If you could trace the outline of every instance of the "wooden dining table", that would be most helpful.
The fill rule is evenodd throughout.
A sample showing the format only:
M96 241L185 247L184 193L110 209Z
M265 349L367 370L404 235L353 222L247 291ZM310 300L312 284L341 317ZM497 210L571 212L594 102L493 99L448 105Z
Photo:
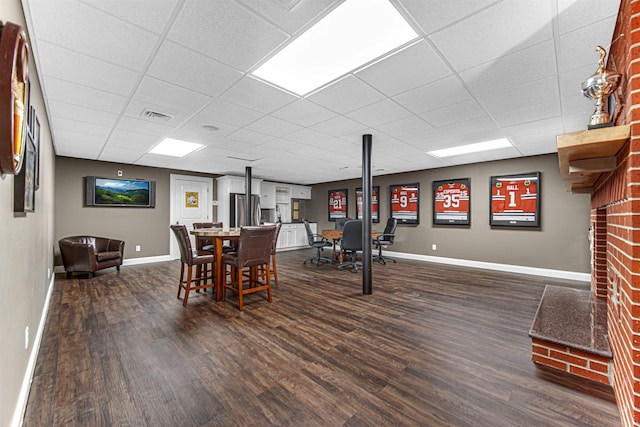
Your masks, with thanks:
M342 251L341 250L338 256L336 253L336 243L343 238L343 229L329 229L327 230L323 230L321 234L323 238L332 239L333 241L333 258L334 262L338 257L341 265L343 261L342 255ZM378 232L374 230L372 233L372 238L378 238Z
M194 229L189 232L196 237L204 237L213 239L214 249L214 255L216 267L215 276L216 274L216 301L219 301L221 296L225 278L224 275L224 269L222 264L223 246L223 241L238 241L240 234L240 228L203 228L199 229Z

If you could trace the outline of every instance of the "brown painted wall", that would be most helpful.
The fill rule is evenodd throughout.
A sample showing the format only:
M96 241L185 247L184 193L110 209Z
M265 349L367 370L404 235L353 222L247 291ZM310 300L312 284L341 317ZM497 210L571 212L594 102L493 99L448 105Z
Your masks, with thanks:
M395 244L387 250L416 254L586 273L590 273L588 236L589 220L589 194L569 194L560 176L557 155L546 155L381 176L373 177L373 185L380 185L380 224L374 224L374 229L382 230L389 213L389 185L420 182L420 224L416 226L402 225L398 227ZM490 175L541 171L541 227L537 229L491 228L489 224L489 185ZM433 226L432 221L432 181L471 177L471 227ZM355 188L361 186L361 179L314 185L312 191L312 215L309 219L317 221L319 230L333 228L334 224L328 221L327 193L332 189L349 188L348 215L355 218ZM436 244L438 250L432 251L432 244ZM375 154L375 135L373 142Z
M55 235L56 241L65 236L80 235L93 235L120 239L125 241L125 259L169 255L170 190L170 175L174 173L186 175L216 177L216 175L209 175L158 168L87 160L64 157L56 157L56 186ZM107 178L117 178L117 170L123 171L122 179L144 179L156 181L156 208L93 207L84 207L84 176L97 176ZM141 252L135 252L135 245L141 245ZM215 184L212 193L215 198Z

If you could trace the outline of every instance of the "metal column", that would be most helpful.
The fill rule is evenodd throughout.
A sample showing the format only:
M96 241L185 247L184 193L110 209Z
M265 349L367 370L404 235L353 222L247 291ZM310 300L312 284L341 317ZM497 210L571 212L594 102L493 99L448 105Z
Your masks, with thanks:
M372 135L370 134L363 135L362 162L362 177L363 199L362 203L363 221L363 294L368 295L372 294L372 241L371 237L372 231L372 178L371 165Z
M251 198L252 190L251 186L252 180L252 167L246 167L245 170L245 224L241 225L249 226L253 225L252 222L252 213Z

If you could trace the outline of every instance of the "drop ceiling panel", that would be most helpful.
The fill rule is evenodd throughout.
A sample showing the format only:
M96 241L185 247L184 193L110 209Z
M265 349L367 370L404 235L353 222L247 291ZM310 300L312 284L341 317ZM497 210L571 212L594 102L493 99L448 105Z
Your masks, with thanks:
M459 103L463 101L471 99L471 95L456 76L450 76L432 83L428 84L396 96L392 98L406 108L416 114L422 113L439 108L445 105L450 105Z
M150 65L147 74L170 83L211 96L218 96L230 87L242 77L242 73L221 63L171 41L165 40Z
M132 161L134 161L143 155L146 152L140 148L127 146L128 147L106 146L97 159L103 161L120 162L123 157L128 158Z
M127 68L69 50L43 41L37 42L43 46L42 53L39 57L41 67L45 76L53 77L80 85L105 91L124 96L129 96L132 92L138 79L138 73Z
M32 19L37 29L35 33L36 39L47 41L77 52L94 57L138 71L143 69L158 38L157 36L104 12L79 1L51 0L38 2L37 7L30 8Z
M337 116L336 113L309 101L305 99L299 99L294 102L285 106L278 110L272 113L273 116L302 126L311 126Z
M107 13L115 16L132 24L158 34L162 33L180 0L165 0L152 2L149 0L140 1L120 0L111 0L107 1L101 0L82 0L86 3Z
M168 126L164 124L154 122L140 118L121 117L115 130L114 133L121 131L127 131L151 135L157 137L165 136L173 130L173 126Z
M312 129L316 130L325 134L337 137L343 136L355 132L363 132L367 127L361 123L344 116L337 116L333 118L312 126Z
M502 56L553 38L551 23L551 2L545 2L516 0L499 2L429 37L435 45L446 57L455 70L461 71L498 58ZM503 19L506 15L510 19ZM459 42L464 39L464 43Z
M360 80L350 75L309 96L308 99L333 111L343 114L373 103L384 98L384 95L370 87Z
M147 103L161 108L159 112L164 112L163 109L182 112L191 115L200 109L206 104L211 101L210 97L201 94L151 77L145 77L140 84L134 95L134 100L142 104Z
M118 118L117 114L96 110L59 101L54 100L50 100L49 105L54 112L56 118L68 119L80 122L89 123L100 126L105 126L111 128L116 122Z
M202 1L192 1L185 2L172 27L168 34L167 38L242 71L246 71L287 39L288 35L264 19L242 6L230 0Z
M417 43L394 54L358 72L356 76L381 91L389 97L440 79L452 74L451 70L429 44L422 40Z
M351 112L347 114L348 117L366 125L372 127L409 117L412 113L395 102L389 99L385 99L375 103Z
M263 83L258 80L248 76L245 76L225 93L219 99L233 103L252 110L268 114L285 106L293 102L298 98L274 87Z
M208 124L223 127L219 124L226 124L241 127L253 122L265 114L239 106L217 99L209 104L195 115L191 120L200 120L204 124Z
M118 114L125 104L127 98L100 90L82 86L77 84L50 77L44 77L46 89L46 95L48 99L60 101L75 105Z
M574 0L558 0L558 29L560 34L563 35L588 25L596 23L607 17L617 16L620 0L609 0L605 1L599 0L584 0L577 2Z
M491 97L496 93L502 92L508 88L516 88L544 78L556 76L555 65L556 61L553 41L550 40L529 48L521 50L493 61L474 67L459 74L475 96Z
M432 126L437 128L450 125L457 123L464 123L471 120L487 117L484 111L476 101L472 100L467 100L456 104L444 106L444 107L421 114L420 117Z
M591 65L594 65L594 72L597 68L597 64L599 57L599 53L594 50L597 45L606 46L610 44L614 26L616 21L616 17L611 17L603 20L590 26L581 28L577 30L560 37L559 42L558 65L559 72L566 72ZM580 45L580 49L575 48Z
M264 117L247 126L247 129L259 132L273 136L285 136L302 129L302 127L280 119L270 116L264 116Z
M254 131L247 128L242 128L237 131L230 134L227 138L232 141L236 141L248 143L253 144L261 144L270 140L273 139L273 136Z
M57 133L61 131L66 131L78 133L89 136L98 137L102 138L105 141L110 132L111 127L97 125L95 124L77 121L67 118L57 117L55 120L55 124L54 128Z
M436 31L452 24L496 2L496 0L458 0L436 1L414 0L399 0L399 2L411 15L425 34L430 34Z
M260 1L250 0L239 0L248 7L277 25L290 34L294 34L306 26L308 22L317 20L331 9L341 3L341 1L335 0L264 0Z

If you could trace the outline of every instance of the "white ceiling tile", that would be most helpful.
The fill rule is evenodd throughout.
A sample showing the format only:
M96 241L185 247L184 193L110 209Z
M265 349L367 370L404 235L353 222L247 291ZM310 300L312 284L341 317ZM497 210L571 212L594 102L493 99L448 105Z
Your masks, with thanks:
M562 35L588 25L593 24L607 17L617 16L620 4L620 0L609 0L605 1L599 0L558 0L558 31Z
M175 85L187 88L200 93L212 96L218 96L241 78L243 74L221 63L171 41L165 40L148 68L147 75L166 81Z
M157 167L168 168L170 167L171 162L175 161L175 158L170 156L166 156L155 154L151 154L147 153L140 157L140 158L133 162L133 164L140 165Z
M211 101L210 97L151 77L144 77L137 89L134 95L134 100L139 102L162 107L176 111L180 111L191 115Z
M494 115L511 112L533 105L540 105L543 103L559 105L559 92L557 79L555 76L544 79L532 81L528 84L513 88L507 88L503 91L479 97L479 101L489 114Z
M35 38L59 45L71 50L131 69L139 71L143 69L156 42L158 37L151 33L86 4L78 1L58 0L40 1L37 7L31 9L31 16L36 27Z
M269 1L240 0L248 7L276 24L290 34L296 33L310 21L314 21L341 3L343 0L295 0L281 1L283 0Z
M125 96L129 96L132 92L140 74L124 67L69 50L65 48L42 41L38 41L38 48L40 63L44 76L51 77L81 85Z
M443 107L441 106L456 104L472 98L467 90L455 76L451 76L443 79L420 87L396 96L392 98L406 108L416 114L421 113Z
M412 16L425 34L430 34L442 28L458 21L467 16L471 15L495 2L497 0L449 0L445 1L433 0L399 0L399 2Z
M258 80L248 76L246 76L238 82L220 97L221 100L234 103L243 107L247 108L267 114L279 109L286 105L291 103L299 98L269 85L265 84Z
M134 1L126 0L83 0L84 2L109 14L117 17L135 25L157 34L162 33L170 18L180 0L163 0L159 1L151 0L138 0Z
M160 141L162 137L130 131L120 130L116 129L111 135L106 146L111 146L123 148L130 147L136 147L145 151L149 150Z
M150 120L140 118L122 117L117 125L116 130L128 131L150 135L157 137L165 136L172 132L174 128L173 126L168 126L162 123L157 123Z
M274 138L272 136L251 130L247 128L243 128L232 133L227 137L229 140L243 142L253 144L261 144Z
M198 120L205 124L223 127L219 124L226 124L241 127L253 122L265 114L258 112L240 106L216 99L195 115L191 120Z
M95 89L82 86L55 78L51 77L44 77L47 99L61 101L66 103L113 113L120 113L126 101L125 97Z
M146 150L143 150L137 147L120 147L109 145L107 145L97 158L98 160L112 162L121 162L121 158L126 158L130 159L130 162L133 162L144 154Z
M49 106L52 110L53 118L60 118L79 121L80 122L91 123L96 125L110 127L114 125L118 118L117 114L106 112L55 100L49 100Z
M493 61L469 69L460 73L460 75L475 96L489 96L503 91L507 88L519 87L541 79L556 75L555 47L551 40L529 48L521 50Z
M246 127L248 129L270 135L277 136L287 135L302 129L302 127L280 119L270 116L264 116L263 118L259 119Z
M305 99L299 99L272 113L272 115L281 119L303 126L311 126L337 116L337 114L325 108L311 102Z
M438 128L440 132L448 135L451 140L456 141L472 142L470 139L480 142L477 138L482 138L482 140L487 140L492 139L489 135L493 135L497 138L504 136L501 129L500 130L494 120L486 116L485 116L474 119L471 119Z
M359 122L372 127L409 117L413 114L390 99L386 99L353 111L347 114L347 116Z
M553 37L551 22L551 2L543 2L524 0L513 0L500 2L489 7L474 15L430 36L430 39L456 70L461 71L550 39Z
M390 56L356 73L357 77L377 88L389 97L440 79L452 74L450 69L426 41L422 40L417 43Z
M168 34L167 38L202 53L223 63L242 71L247 71L282 43L287 40L288 36L267 21L238 4L230 0L187 0Z
M383 95L353 76L350 75L309 96L309 100L336 112L343 114L373 103L384 98Z
M350 133L357 132L362 132L366 127L366 126L351 119L344 116L336 116L336 117L312 126L312 129L322 132L322 133L336 137L343 136Z
M94 137L100 137L104 141L105 141L110 132L111 128L106 126L102 126L90 123L77 121L67 118L57 117L53 120L55 132L59 133L61 131L65 131L78 133Z
M467 121L486 117L486 114L476 101L472 100L467 100L457 104L444 106L444 107L421 114L420 117L428 123L437 128L450 125L457 123L463 123Z
M613 30L616 21L616 17L610 17L590 26L581 28L577 30L560 37L559 41L558 68L561 73L569 71L590 65L594 66L594 72L597 68L600 55L595 49L596 46L608 46L611 42Z

